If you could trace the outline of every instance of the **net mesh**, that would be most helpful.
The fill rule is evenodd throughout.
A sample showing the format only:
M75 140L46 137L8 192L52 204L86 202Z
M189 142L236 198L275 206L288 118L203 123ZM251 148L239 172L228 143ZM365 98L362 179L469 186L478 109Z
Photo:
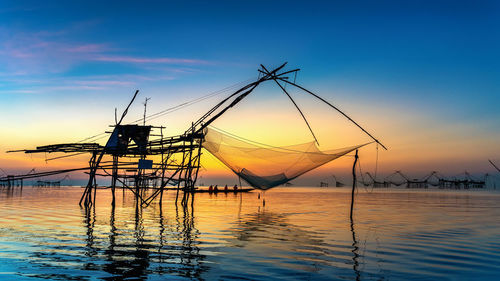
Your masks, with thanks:
M280 147L272 147L245 140L211 128L205 128L205 139L202 146L233 171L237 175L253 187L259 189L268 189L288 182L309 171L327 163L348 153L364 145L365 144L326 151L320 151L314 142L300 144Z

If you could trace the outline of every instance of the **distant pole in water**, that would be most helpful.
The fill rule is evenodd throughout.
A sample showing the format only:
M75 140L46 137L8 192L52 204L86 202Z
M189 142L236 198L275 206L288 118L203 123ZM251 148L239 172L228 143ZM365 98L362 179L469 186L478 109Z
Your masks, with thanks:
M355 158L352 170L353 180L352 190L351 197L350 216L351 222L353 218L353 213L354 197L356 182L356 165L358 158L358 149L356 149L356 152L354 158Z

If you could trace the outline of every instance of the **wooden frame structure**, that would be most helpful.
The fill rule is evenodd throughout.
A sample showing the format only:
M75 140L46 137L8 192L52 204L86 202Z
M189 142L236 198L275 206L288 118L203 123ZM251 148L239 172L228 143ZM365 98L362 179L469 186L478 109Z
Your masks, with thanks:
M340 113L385 149L385 146L347 115L332 104L310 91L288 80L287 74L296 74L300 69L279 72L285 67L285 63L272 70L268 70L265 66L261 65L258 79L240 88L217 104L193 123L183 134L167 137L163 135L163 127L146 126L146 113L144 113L144 121L143 125L130 124L122 125L122 122L139 91L136 91L132 99L124 111L120 119L116 119L113 131L105 146L95 143L69 143L40 146L35 149L17 150L27 153L72 153L68 156L86 153L91 154L88 167L62 170L16 176L15 179L33 178L75 171L87 171L89 178L79 203L87 208L95 203L97 186L97 176L111 176L112 205L115 205L115 191L117 187L125 188L133 192L137 199L136 203L146 206L159 196L160 202L168 185L172 186L177 190L176 203L179 196L179 190L183 191L182 203L187 204L191 192L194 191L200 167L205 128L216 120L246 97L260 84L267 81L274 81L293 104L300 114L316 142L318 141L304 114L283 85L288 84L301 90L315 97ZM161 156L161 160L155 164L145 158L149 156ZM151 139L151 130L160 131L157 139ZM107 161L103 160L106 155L112 159ZM153 189L152 193L145 193L149 189ZM132 171L132 175L125 173Z

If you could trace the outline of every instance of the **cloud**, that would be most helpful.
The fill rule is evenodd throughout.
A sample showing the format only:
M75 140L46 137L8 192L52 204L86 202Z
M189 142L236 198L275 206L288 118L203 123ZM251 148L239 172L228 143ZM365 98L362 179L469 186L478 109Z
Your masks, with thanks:
M63 73L68 71L79 65L90 62L98 62L110 64L131 64L140 68L147 67L147 65L161 65L165 66L172 65L176 66L183 65L187 66L204 65L209 64L208 61L191 58L159 57L149 57L135 56L123 53L123 49L113 48L110 44L94 42L69 42L66 30L27 32L18 31L6 29L0 29L0 66L0 72L23 72L27 74L52 73ZM183 69L178 72L185 71Z
M70 53L100 53L105 51L109 48L104 44L84 44L82 45L70 46L63 50Z
M27 90L19 89L17 90L0 90L0 94L35 94L38 92L35 90Z
M64 72L81 63L93 54L102 52L106 50L105 45L99 44L88 44L68 43L51 40L47 40L38 36L24 34L20 33L12 36L0 36L0 62L5 70L5 72L13 72L30 74L49 73L59 73Z
M79 81L74 81L74 83L79 85L94 86L131 86L136 84L136 83L132 81L114 80L83 80Z
M127 63L142 64L146 63L146 64L150 63L157 64L208 64L208 62L206 61L194 59L172 58L165 57L149 58L140 57L122 56L99 56L93 59L98 61L111 62Z
M51 91L87 91L108 90L114 88L134 87L149 82L174 80L183 75L188 75L201 70L199 66L211 64L210 62L192 58L179 58L164 56L135 56L123 49L117 48L106 42L78 42L71 39L75 33L89 25L95 25L95 22L85 22L81 24L75 24L59 30L39 30L31 32L0 27L0 81L2 87L0 94L33 94ZM97 69L96 73L103 73L102 69L112 74L98 75L93 75L93 69ZM128 65L131 73L123 73L123 65ZM77 70L78 75L73 75L72 70ZM119 75L113 73L114 69L118 71ZM86 75L81 70L87 71Z
M61 77L54 76L52 77L44 77L40 79L32 79L31 76L23 76L5 77L0 74L0 81L7 85L0 88L0 94L39 94L48 92L61 91L71 92L72 91L100 91L120 88L127 89L134 88L147 82L148 83L156 81L169 81L177 78L173 76L160 74L150 75L120 74L122 75L100 75Z

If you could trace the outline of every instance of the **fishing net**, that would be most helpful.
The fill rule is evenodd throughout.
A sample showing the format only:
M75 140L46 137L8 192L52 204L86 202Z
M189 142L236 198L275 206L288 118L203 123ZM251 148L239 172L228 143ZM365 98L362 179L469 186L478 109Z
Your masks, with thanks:
M237 175L253 187L259 189L268 189L288 182L309 171L327 163L348 153L364 145L360 145L332 150L326 151L320 151L314 142L300 144L280 147L274 147L250 141L210 128L205 128L205 139L202 146L233 171Z

